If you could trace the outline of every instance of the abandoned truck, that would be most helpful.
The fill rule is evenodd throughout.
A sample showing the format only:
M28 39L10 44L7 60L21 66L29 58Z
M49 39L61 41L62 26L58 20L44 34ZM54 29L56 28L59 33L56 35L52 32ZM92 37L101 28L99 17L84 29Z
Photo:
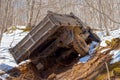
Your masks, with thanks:
M55 13L49 11L46 17L35 27L29 32L27 36L26 36L14 47L10 49L9 50L15 59L17 63L19 63L28 59L30 59L32 64L34 65L41 75L43 77L47 77L52 71L50 70L54 70L58 68L55 66L66 66L79 59L79 58L84 56L88 54L89 46L88 48L89 41L88 36L91 35L86 27L86 25L77 17L72 13L70 13L70 15L63 14L59 14ZM92 36L94 37L93 40L98 38L93 34Z

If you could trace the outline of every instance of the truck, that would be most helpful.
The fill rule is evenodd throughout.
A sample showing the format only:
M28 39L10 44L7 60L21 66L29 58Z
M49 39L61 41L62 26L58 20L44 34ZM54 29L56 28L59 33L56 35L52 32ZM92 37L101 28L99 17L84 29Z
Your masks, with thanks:
M90 34L86 27L88 26L84 23L77 17L72 13L68 14L59 14L49 11L48 12L46 16L45 16L43 20L28 33L17 45L12 48L9 49L10 53L12 54L15 59L16 62L19 63L26 60L31 60L31 62L36 68L39 72L42 77L47 77L53 72L61 66L66 66L70 65L75 62L78 61L79 58L87 55L89 50L88 43L87 39Z

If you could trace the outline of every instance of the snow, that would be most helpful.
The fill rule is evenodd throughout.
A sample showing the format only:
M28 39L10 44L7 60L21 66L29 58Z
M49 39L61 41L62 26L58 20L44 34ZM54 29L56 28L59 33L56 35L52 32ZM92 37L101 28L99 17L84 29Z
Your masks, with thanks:
M101 39L102 41L100 45L101 46L105 47L106 45L105 41L107 40L111 40L111 39L120 37L120 29L117 30L111 31L110 32L110 36L103 36L101 32L97 32L97 34Z
M90 59L90 55L86 55L86 56L79 59L79 62L85 63Z
M9 80L6 78L10 76L7 74L3 74L5 75L0 76L0 80Z
M95 47L99 45L100 44L94 41L92 41L92 42L89 49L89 55L92 55L95 51Z
M100 44L100 46L104 47L107 46L105 42L106 40L110 40L114 38L118 38L119 37L120 39L120 29L112 31L110 31L110 36L106 36L102 35L106 32L102 31L104 32L98 32L96 33L100 38L102 41ZM111 64L116 62L120 61L120 50L113 50L113 52L112 50L110 54L113 54L113 57L111 58L113 58L111 62L110 61ZM90 55L88 55L82 58L81 57L79 61L83 63L87 62L90 58ZM107 48L108 49L104 49L100 52L104 53L103 52L109 49ZM92 50L94 50L93 48Z
M110 40L114 38L120 38L120 29L117 30L111 31L110 32L110 36L107 36L102 38L101 37L102 41L100 45L101 46L105 47L106 45L105 41L108 40ZM113 52L112 50L110 54L113 54L112 58L113 58L111 62L110 61L111 64L116 62L120 61L120 50L113 50ZM99 36L101 36L100 34Z
M17 65L12 55L10 54L8 49L14 46L22 39L26 36L28 32L24 32L21 30L17 30L19 29L16 30L11 33L4 33L1 41L0 52L0 70L6 71L13 68L13 67L17 66Z
M19 25L15 27L20 28L26 29L25 28L27 27L25 26L19 26Z
M90 46L88 54L89 52L89 55L87 55L84 57L80 58L78 64L80 62L85 63L90 59L90 55L91 57L95 51L95 47L99 45L97 42L93 41L92 42Z
M110 61L111 64L116 62L120 61L120 50L113 50L113 52L112 50L110 54L113 54L112 58L113 58L111 62Z

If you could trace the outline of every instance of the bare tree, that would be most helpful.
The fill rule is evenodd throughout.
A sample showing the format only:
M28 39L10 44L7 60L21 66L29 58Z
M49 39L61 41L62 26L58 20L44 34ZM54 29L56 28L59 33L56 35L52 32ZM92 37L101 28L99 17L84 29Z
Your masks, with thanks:
M37 13L35 17L35 21L34 19L33 25L36 25L38 18L38 17L41 12L41 4L42 0L40 0L39 5L37 8L38 12L37 10Z
M35 4L35 0L27 0L28 6L28 13L29 11L28 16L28 22L27 26L30 27L34 26L33 25L32 23L33 15L34 6Z

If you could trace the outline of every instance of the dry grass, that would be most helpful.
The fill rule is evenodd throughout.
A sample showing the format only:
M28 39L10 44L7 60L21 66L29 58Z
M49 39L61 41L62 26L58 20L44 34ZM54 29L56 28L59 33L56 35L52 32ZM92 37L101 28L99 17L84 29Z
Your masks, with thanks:
M111 80L112 80L112 78L118 78L118 80L120 80L120 62L119 62L109 65L110 74ZM107 74L106 70L104 71L100 74L99 75L96 79L97 80L103 80L107 79ZM114 80L115 80L116 79L114 79Z

